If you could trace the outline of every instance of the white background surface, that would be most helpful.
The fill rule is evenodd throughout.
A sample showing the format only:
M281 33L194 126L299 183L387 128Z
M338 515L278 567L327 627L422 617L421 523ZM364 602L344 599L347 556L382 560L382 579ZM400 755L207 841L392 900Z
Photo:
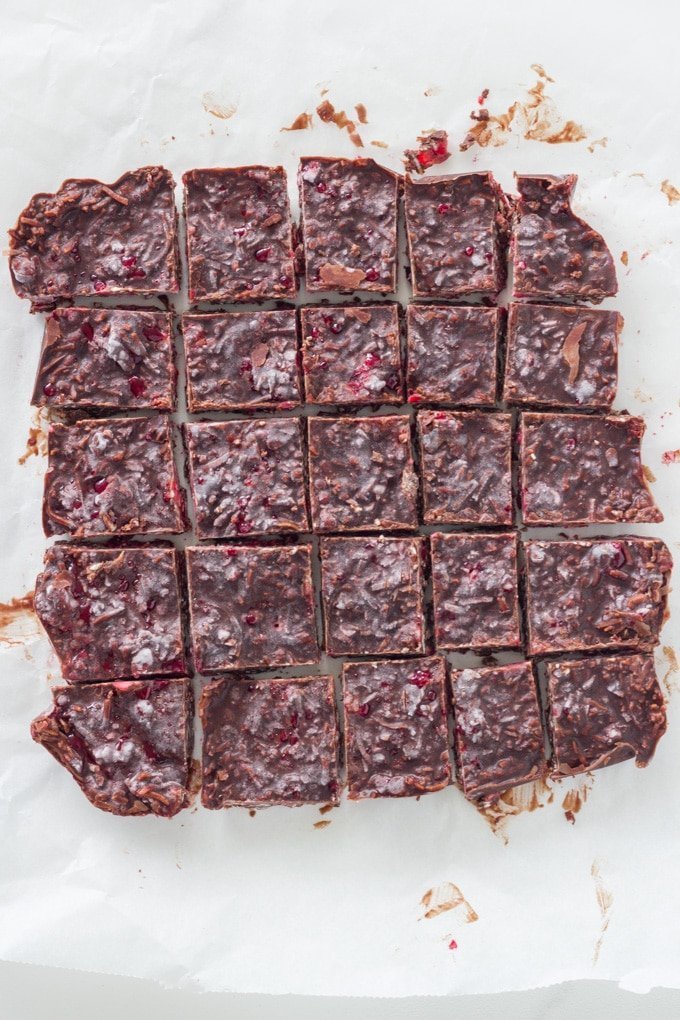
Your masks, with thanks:
M511 822L506 847L453 789L415 803L343 805L324 831L313 831L314 810L264 812L254 820L234 812L186 814L172 823L98 817L47 756L27 739L28 721L47 703L45 641L36 637L1 654L3 700L0 718L0 956L11 960L150 976L190 989L380 995L446 994L527 987L579 977L613 978L639 990L658 984L680 985L678 760L680 720L672 699L669 734L646 773L624 765L601 774L573 829L556 804ZM191 166L282 161L292 173L299 153L356 154L345 134L316 120L314 131L282 135L279 129L319 103L322 87L338 109L365 103L370 123L361 133L393 144L366 152L398 169L400 152L425 128L446 127L454 144L463 137L478 92L488 86L491 112L504 110L537 80L529 65L540 62L557 81L549 88L560 110L586 127L587 142L556 146L513 139L504 148L456 154L445 169L490 168L509 189L513 171L579 171L578 210L604 233L615 255L629 251L629 274L619 265L624 329L619 407L643 411L650 422L644 458L658 479L654 491L668 518L661 532L679 561L680 465L662 466L661 452L680 447L678 323L679 204L671 208L658 187L668 177L680 188L677 34L666 3L581 3L564 11L541 4L356 2L134 2L122 0L106 9L76 0L28 1L0 14L0 136L3 140L0 224L10 226L33 191L54 189L67 176L88 175L110 180L129 167L162 161L177 175ZM2 601L31 589L43 549L38 516L42 463L17 464L31 423L28 403L42 326L11 293L6 265L0 279L0 343L2 347ZM0 971L14 1016L39 1016L51 1000L65 1005L143 1003L171 1014L172 993L141 983L10 965ZM419 923L419 899L428 887L456 881L481 917L465 926L454 913ZM578 989L505 999L505 1014L563 1015L550 1006ZM601 925L590 868L596 858L614 902L598 963L591 962ZM219 998L191 999L177 991L176 1008L209 1015ZM443 1015L444 1004L395 1005L390 1015ZM204 110L204 95L238 108L228 121L217 119ZM662 641L680 649L677 612ZM297 999L283 1001L289 1014L307 1015ZM613 1009L610 989L603 990L598 1008ZM662 1015L667 992L646 1015ZM587 143L604 136L609 142L589 153ZM453 935L460 944L455 958L445 946ZM258 1009L239 998L234 1010ZM262 1016L273 1000L257 1001Z

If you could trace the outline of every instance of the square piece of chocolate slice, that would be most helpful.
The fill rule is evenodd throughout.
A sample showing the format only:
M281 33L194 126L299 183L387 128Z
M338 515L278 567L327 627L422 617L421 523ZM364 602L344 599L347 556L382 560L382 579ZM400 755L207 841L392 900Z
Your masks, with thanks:
M443 534L435 533L430 538L433 588L435 642L437 649L456 650L490 650L519 647L521 643L518 596L517 542L515 534L465 534L461 533Z
M419 411L418 426L423 492L423 511L425 524L440 524L511 525L513 518L511 475L512 420L509 414L478 411L455 412L439 411Z
M629 536L616 536L563 541L559 540L533 540L525 543L526 579L526 610L529 655L579 651L592 652L621 649L648 650L657 644L666 613L672 557L665 543L658 539Z
M656 676L653 654L596 657L547 663L549 724L553 753L553 774L557 776L574 775L635 758L637 766L646 766L652 758L658 742L665 732L667 723L664 698Z
M643 474L640 447L645 425L642 418L625 415L531 414L521 415L520 440L521 502L524 523L528 525L566 525L577 526L599 523L631 523L660 522L664 517L656 505Z
M309 531L305 491L302 422L294 417L249 421L198 422L184 423L183 430L188 456L190 491L195 511L195 530L198 538L225 538Z
M121 816L155 815L171 818L190 803L189 775L193 738L193 700L190 682L185 679L151 681L120 681L53 688L53 710L36 718L31 724L31 735L69 772L90 802L99 809Z
M309 403L325 405L346 404L366 405L401 404L404 398L403 376L401 365L399 307L395 304L380 305L330 306L310 306L301 308L301 319L303 343L303 364L306 398Z
M619 335L623 324L622 316L615 311L553 305L525 304L513 302L510 306L507 331L505 376L503 398L509 404L537 408L573 408L581 410L609 410L617 391Z
M435 305L409 304L407 314L407 393L409 403L431 403L452 406L476 406L493 405L496 399L498 358L503 319L502 309L478 306L462 307Z
M529 661L499 666L463 669L450 672L454 714L454 753L458 780L466 799L489 803L510 788L544 777L547 770L540 710L533 668Z
M204 686L199 708L203 731L203 762L202 803L206 808L215 809L237 806L259 808L277 805L292 806L338 802L340 785L338 768L339 741L334 699L333 677L328 676L258 680L236 677L214 681Z
M439 790L447 786L451 779L446 708L446 663L441 657L419 659L379 661L345 664L343 668L344 740L349 799L414 796Z
M32 400L33 405L59 408L92 410L97 412L147 408L169 412L174 410L176 402L176 367L171 314L153 311L76 308L57 308L46 319L42 348Z
M189 299L191 303L204 301L253 302L294 297L297 289L294 260L293 231L285 170L281 167L248 166L235 168L192 169L183 175L187 254L189 274Z
M600 303L604 297L616 295L618 288L613 258L602 236L572 211L571 201L578 177L574 174L562 176L536 175L516 175L519 198L515 206L513 236L513 297L567 303L591 302Z
M186 359L186 386L188 410L194 412L221 410L226 411L260 409L282 410L294 407L301 402L301 389L298 362L297 324L295 309L271 311L232 312L202 315L183 315L181 321Z
M45 478L43 513L44 532L47 536L65 534L80 538L157 534L177 534L186 530L184 499L174 462L172 425L168 418L155 416L83 420L70 425L51 423L48 435L48 468Z
M490 173L466 173L412 180L407 176L405 184L405 203L406 225L413 294L416 298L463 300L479 295L495 300L505 283L508 222L508 204L501 188Z
M425 635L423 581L423 540L419 538L389 538L381 535L376 537L334 538L322 539L320 548L322 592L326 652L332 656L347 655L419 654L425 651Z
M180 553L171 546L87 546L56 543L45 552L43 571L37 577L35 589L35 610L57 654L64 679L75 682L156 676L177 676L187 672L181 614Z
M395 292L397 283L397 214L400 177L369 159L318 158L306 157L301 159L298 172L306 285L307 292L335 291L345 293L359 290L386 294Z
M418 524L416 500L418 487L411 447L409 417L393 415L369 418L312 418L308 420L310 495L313 530L319 532L415 530Z
M14 288L18 296L30 299L33 309L53 307L56 302L86 295L105 296L130 294L145 296L179 292L180 268L177 239L177 214L174 198L174 180L168 170L154 165L126 173L110 186L91 179L68 179L55 194L35 194L10 234L10 269Z
M311 568L311 545L274 547L230 546L187 547L186 552L193 655L197 671L208 674L232 670L255 669L264 670L280 666L309 665L319 662Z

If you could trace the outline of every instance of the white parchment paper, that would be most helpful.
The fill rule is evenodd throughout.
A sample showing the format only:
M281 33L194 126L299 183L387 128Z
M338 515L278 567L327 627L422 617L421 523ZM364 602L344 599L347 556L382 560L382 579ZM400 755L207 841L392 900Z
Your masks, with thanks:
M173 820L111 818L94 810L62 769L28 737L29 720L47 707L58 666L34 620L20 616L0 647L0 957L11 960L153 978L167 985L216 990L395 996L512 990L577 978L607 977L640 992L656 984L680 987L680 717L677 694L670 697L669 731L647 771L624 764L598 773L573 826L565 819L562 802L569 785L555 789L552 803L509 820L503 840L454 788L418 801L344 803L320 830L315 808L183 813ZM537 82L537 61L556 81L544 85L560 114L583 125L588 138L575 144L545 144L513 132L504 146L455 153L445 170L490 169L511 189L513 171L579 172L577 209L604 234L618 260L621 293L614 303L625 314L618 407L645 413L649 426L643 453L667 521L657 529L680 561L680 464L662 464L662 453L680 447L680 209L660 189L666 179L680 187L678 22L663 1L550 4L487 1L477 4L284 0L117 1L23 0L0 11L0 226L6 230L34 192L55 189L69 175L114 180L124 169L160 161L177 175L193 166L283 162L292 179L298 154L357 154L347 134L315 118L312 130L284 133L279 130L326 98L352 115L355 103L365 103L369 123L359 128L368 153L399 170L401 153L424 128L446 128L454 144L463 138L478 94L488 86L491 112L503 112ZM45 460L36 456L19 465L32 420L29 402L43 325L11 292L5 257L0 275L0 601L30 591L43 554L39 499ZM451 900L447 882L458 887L479 918L471 924L460 906L424 920L423 894ZM672 688L672 648L680 648L680 608L676 605L659 653L659 670Z

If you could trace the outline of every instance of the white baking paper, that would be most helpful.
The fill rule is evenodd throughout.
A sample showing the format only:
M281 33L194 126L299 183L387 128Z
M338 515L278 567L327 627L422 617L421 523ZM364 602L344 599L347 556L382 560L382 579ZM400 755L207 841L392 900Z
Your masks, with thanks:
M3 959L152 978L168 986L248 992L397 996L512 990L577 978L608 978L640 992L654 985L680 986L680 717L677 694L670 694L669 730L648 770L626 764L598 773L573 826L561 806L570 784L553 790L553 803L510 819L501 836L453 788L421 800L348 804L323 816L314 808L182 813L173 820L112 818L93 809L64 771L29 738L29 720L47 707L57 665L34 619L19 614L0 651L0 955ZM625 315L618 407L645 413L649 426L643 453L667 521L657 529L680 561L680 464L662 464L662 452L680 447L680 203L672 204L661 183L680 185L678 20L665 2L503 3L457 4L433 0L423 6L398 0L241 0L118 0L114 5L73 0L23 0L0 11L0 225L9 227L34 191L52 190L67 176L92 176L111 181L126 169L160 161L179 176L189 167L283 162L292 180L298 154L357 154L347 133L314 117L312 130L284 133L281 129L326 98L352 116L355 104L365 103L364 152L399 170L401 153L425 128L447 128L454 146L464 136L480 90L490 88L488 108L497 115L542 80L559 116L582 124L587 137L574 145L527 141L519 120L505 145L455 153L443 170L490 169L511 189L513 170L579 173L576 207L607 239L618 261L621 293L614 303ZM35 455L19 466L33 418L28 406L43 325L12 293L4 257L0 277L1 601L29 592L41 560L40 495L44 459ZM680 648L678 605L662 639L658 668L672 688L673 647ZM460 895L468 902L436 913ZM538 77L537 62L556 81Z

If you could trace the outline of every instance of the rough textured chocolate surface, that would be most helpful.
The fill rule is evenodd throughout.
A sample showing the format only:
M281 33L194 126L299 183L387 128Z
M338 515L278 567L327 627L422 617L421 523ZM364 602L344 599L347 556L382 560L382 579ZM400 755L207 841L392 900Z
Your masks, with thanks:
M359 530L412 529L417 527L416 500L418 485L413 463L410 439L410 422L407 416L385 416L370 418L309 418L309 465L311 512L314 531L323 532Z
M46 535L68 534L74 537L107 537L136 534L182 533L185 529L184 497L180 487L174 462L172 425L166 417L155 416L81 421L71 425L55 423L50 426L48 437L49 462L45 480L43 522Z
M35 589L35 610L57 654L64 679L75 682L146 676L181 675L187 670L182 629L180 587L180 553L173 548L159 546L89 547L58 543L46 550L43 570L37 577Z
M193 654L197 672L208 673L248 668L267 669L278 666L315 664L319 660L311 570L311 546L263 547L221 545L186 548Z
M446 710L446 667L443 658L434 658L345 664L343 668L344 738L349 794L350 799L389 796L411 796L436 791L448 785L451 779Z
M189 277L189 302L210 301L242 302L294 297L297 288L293 247L293 232L287 188L287 178L283 167L248 166L250 167L195 169L183 174Z
M173 816L189 803L189 769L193 740L193 699L189 680L124 681L53 688L54 705L51 711L35 719L30 727L33 739L44 746L73 777L87 798L97 808L118 815L128 816L143 815Z
M623 415L600 416L567 414L522 414L520 430L521 502L524 522L529 525L660 522L664 518L656 505L643 474L640 448L645 426L642 418Z
M396 246L397 242L397 207L400 178L371 159L306 158L300 160L298 176L302 222L306 288L310 292L329 291L350 292L358 290L386 293L395 292L397 280Z
M507 525L512 524L511 459L511 415L501 413L471 412L420 411L418 415L418 435L420 443L424 523L443 523Z
M457 175L433 177L412 181L407 176L405 186L406 227L414 297L454 299L464 299L472 295L483 295L494 299L504 286L506 275L505 255L508 226L508 205L501 189L490 173L467 173Z
M394 305L318 306L302 307L301 312L303 347L303 367L307 402L321 404L402 404L404 395L400 347L399 306Z
M326 651L331 655L370 655L419 653L425 650L423 594L423 540L419 538L388 538L381 535L374 537L322 539L320 548L323 606Z
M537 779L545 774L544 740L535 680L531 663L522 662L501 666L462 669L451 673L451 680L454 714L454 748L458 780L465 796L471 800L490 801L510 788Z
M180 272L177 244L177 215L174 200L174 182L170 172L154 165L126 173L110 186L95 180L67 180L55 194L37 194L21 214L15 227L10 233L10 269L15 291L19 296L30 299L34 308L49 307L60 300L86 295L98 295L175 293L179 290Z
M237 805L258 808L276 805L294 806L306 803L336 803L339 795L338 736L332 676L302 678L255 680L228 678L207 684L200 699L200 714L204 735L202 801L205 807L213 809Z
M110 410L151 408L161 411L173 411L175 406L176 375L171 314L150 311L75 308L58 308L46 320L41 355L31 404L47 407Z
M646 650L658 643L660 630L665 618L672 558L664 541L632 536L566 540L529 541L525 543L526 577L526 612L530 654L626 648Z
M517 175L517 184L520 196L515 208L513 243L514 297L563 302L600 302L603 298L618 293L614 261L601 235L571 211L571 201L577 180L576 174L559 177L544 175Z
M195 510L195 530L199 539L309 531L309 524L305 497L302 421L293 418L247 421L186 423L183 428L188 457L190 490Z
M430 537L434 610L435 643L437 648L453 650L517 648L520 644L518 593L517 542L515 534L434 534Z
M496 397L498 351L503 314L500 309L478 306L462 307L410 304L407 313L407 392L409 403L427 402L448 405L493 405Z
M510 306L507 329L506 364L503 396L506 403L534 407L572 407L584 410L608 410L616 395L618 371L618 342L623 320L619 312L552 305L522 304L513 302Z
M588 658L547 664L549 710L548 717L553 753L552 767L555 775L560 776L585 772L633 758L638 766L646 766L652 758L658 742L666 730L666 712L664 698L657 679L653 654Z
M296 312L290 309L274 311L233 312L205 315L184 315L181 320L186 360L188 410L194 412L217 410L282 409L290 408L300 403L301 393L298 365Z

